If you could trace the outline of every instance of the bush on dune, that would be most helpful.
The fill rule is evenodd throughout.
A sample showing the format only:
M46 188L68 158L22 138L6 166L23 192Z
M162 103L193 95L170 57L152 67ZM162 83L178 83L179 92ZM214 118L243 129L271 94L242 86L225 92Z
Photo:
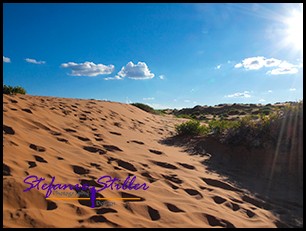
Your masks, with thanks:
M208 128L205 126L201 125L199 121L191 120L184 123L180 124L176 126L176 131L178 135L191 136L202 135L206 135L208 132Z
M141 103L132 103L131 105L135 106L147 112L152 113L153 113L154 115L155 111L153 108L148 105Z
M3 85L3 94L11 94L9 95L16 94L26 94L26 90L23 88L19 86L13 87L11 86Z

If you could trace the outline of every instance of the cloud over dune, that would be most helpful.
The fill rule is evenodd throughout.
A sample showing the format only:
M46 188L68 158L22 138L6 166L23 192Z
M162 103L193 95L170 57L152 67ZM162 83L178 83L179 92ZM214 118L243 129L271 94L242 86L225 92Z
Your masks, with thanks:
M78 63L70 62L61 64L61 67L71 69L71 73L68 75L75 76L96 76L106 74L110 74L112 73L114 69L114 65L107 65L109 66L102 64L96 64L92 62L87 62L89 61L82 63Z
M144 62L139 62L136 64L135 64L131 61L127 63L127 65L122 67L122 68L115 77L115 78L119 78L121 79L126 77L132 79L139 80L146 79L150 79L154 77L155 75L152 73L150 71L146 63Z
M245 91L243 92L239 92L231 94L224 96L227 98L248 98L252 96L248 93L250 93L249 91Z
M266 74L274 75L287 74L294 74L298 72L298 67L302 67L299 65L295 65L285 61L273 58L266 58L263 56L256 56L258 57L253 57L247 58L238 63L233 67L238 68L243 68L247 70L258 70L265 67L269 68L272 67L273 69L266 72Z
M43 61L38 61L34 59L26 58L25 61L29 63L38 64L44 64L47 62Z

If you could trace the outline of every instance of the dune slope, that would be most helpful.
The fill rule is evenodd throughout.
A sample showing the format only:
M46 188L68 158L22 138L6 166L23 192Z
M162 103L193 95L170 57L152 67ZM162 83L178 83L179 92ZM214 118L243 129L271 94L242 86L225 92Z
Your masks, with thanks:
M223 177L210 171L201 163L207 156L190 155L180 147L164 145L161 140L174 134L174 125L183 120L170 117L153 115L127 104L94 100L88 100L22 95L3 95L3 137L3 213L3 227L276 227L277 218L246 190L238 188ZM75 200L46 200L45 191L33 189L27 192L23 192L28 186L23 181L29 174L45 178L48 183L55 176L55 183L76 184L80 182L98 186L97 179L106 175L124 180L128 176L136 176L136 183L147 183L149 190L116 190L106 189L97 196L107 198L116 198L139 197L139 201L108 200L108 204L99 204L91 209L89 201ZM57 190L61 192L74 192L69 190ZM49 198L60 196L53 194Z

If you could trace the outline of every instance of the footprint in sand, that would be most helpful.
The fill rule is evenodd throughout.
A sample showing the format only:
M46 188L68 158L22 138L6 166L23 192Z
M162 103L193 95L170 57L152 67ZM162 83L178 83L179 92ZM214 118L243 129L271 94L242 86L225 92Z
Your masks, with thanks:
M218 180L207 178L201 178L205 183L211 186L217 187L227 190L233 191L242 192L242 190L235 188L232 186L228 184Z
M79 140L84 141L90 141L90 139L85 137L77 136L76 136Z
M54 210L58 207L56 203L49 200L47 200L47 210Z
M81 178L80 183L81 185L85 185L97 187L101 188L103 186L99 184L94 180L82 179Z
M179 188L179 187L175 185L168 181L165 182L171 187L171 188L175 190Z
M74 132L72 133L78 132L76 130L68 128L63 129L67 132Z
M145 201L145 199L143 198L130 193L122 192L120 192L122 198L141 198L138 200L124 200L124 202L132 202L130 201L136 202Z
M195 167L191 165L185 163L181 163L177 162L177 163L185 168L193 170L195 169Z
M30 144L29 147L34 150L38 152L45 152L46 151L46 147L45 149L44 147L33 144Z
M167 207L169 211L177 213L180 212L185 212L185 211L179 208L175 205L168 203L164 203Z
M225 202L227 200L219 196L215 196L211 198L213 199L215 203L220 204L221 204Z
M100 155L105 154L108 152L106 151L96 147L88 146L84 146L83 149L89 152L96 153L98 152Z
M86 214L85 210L82 208L78 206L76 206L73 204L69 204L70 207L75 210L76 215L81 216Z
M155 209L149 206L147 206L147 209L150 217L152 221L155 221L160 219L161 217L158 210Z
M168 180L173 182L174 183L180 184L183 183L183 179L182 181L181 179L176 177L177 175L176 174L168 175L164 175L162 174L163 177Z
M116 161L120 167L124 168L131 171L136 172L137 170L135 167L135 166L128 162L118 159L116 159Z
M81 175L88 174L90 171L89 170L84 168L80 166L75 165L71 165L73 169L74 173Z
M5 134L14 135L15 133L14 129L11 127L3 124L3 130Z
M29 168L33 168L37 166L36 162L32 161L27 161L29 165Z
M34 157L36 161L44 163L49 163L41 157L36 155L34 155Z
M121 136L123 134L119 133L110 131L108 132L115 135Z
M122 153L122 150L116 146L112 145L103 145L103 147L108 151L112 151L110 152L115 151L121 151Z
M155 161L153 161L151 162L161 167L169 169L179 169L177 167L171 164L163 162Z
M158 155L162 155L164 153L162 152L157 150L151 149L149 149L150 152Z
M150 172L144 172L140 174L148 179L147 180L151 183L153 183L158 180L154 178L148 173Z
M97 133L95 133L94 136L98 137L102 137L104 135Z
M51 129L43 124L39 122L33 121L34 124L40 128L48 131L51 131Z
M99 170L102 170L100 165L95 163L90 163L91 166L95 167Z
M96 214L100 214L113 213L118 213L118 211L114 209L110 208L100 208L96 210Z
M144 145L144 142L135 140L131 140L131 142L138 143L136 144Z
M54 131L50 131L51 134L55 136L58 136L62 134L59 132Z
M223 219L217 219L215 216L207 214L203 214L207 220L209 224L209 225L214 226L220 226L226 228L235 228L235 226L231 223L230 222Z
M27 109L22 109L22 111L24 111L28 113L33 114L31 110L26 108Z
M57 157L58 160L63 160L65 159L61 157Z
M106 223L114 227L118 227L119 225L115 223L110 221L102 215L93 215L95 216L91 216L88 220L90 223L94 222L98 223L103 222L101 223Z
M63 138L58 137L57 140L61 142L68 143L68 140Z
M199 199L203 198L202 194L196 190L192 189L184 189L185 192L192 196L195 196L196 199Z
M240 208L241 207L237 204L232 202L229 202L229 201L225 203L226 206L230 208L234 211L238 211Z
M17 111L19 109L13 108L9 108L13 111Z
M18 103L18 101L11 99L10 98L11 103Z
M11 171L9 166L4 163L3 164L3 176L11 176Z
M103 141L103 138L95 138L96 141Z
M247 209L243 209L246 214L249 218L254 218L252 217L256 216L256 214L250 210Z
M122 124L118 122L114 122L114 126L121 128L122 126Z

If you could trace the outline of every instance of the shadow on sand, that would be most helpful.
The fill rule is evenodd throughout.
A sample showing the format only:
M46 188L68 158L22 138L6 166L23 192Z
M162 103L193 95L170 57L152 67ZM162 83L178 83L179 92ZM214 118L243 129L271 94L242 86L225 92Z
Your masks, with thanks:
M279 221L276 223L277 227L303 227L303 154L302 149L298 144L289 150L285 147L277 149L272 147L263 149L250 149L243 146L233 146L220 143L219 140L213 137L187 137L175 136L159 141L165 145L182 147L190 155L198 155L202 157L208 156L203 162L209 171L214 172L227 177L228 181L234 184L239 188L247 190L263 201L262 207L272 211L279 217Z

